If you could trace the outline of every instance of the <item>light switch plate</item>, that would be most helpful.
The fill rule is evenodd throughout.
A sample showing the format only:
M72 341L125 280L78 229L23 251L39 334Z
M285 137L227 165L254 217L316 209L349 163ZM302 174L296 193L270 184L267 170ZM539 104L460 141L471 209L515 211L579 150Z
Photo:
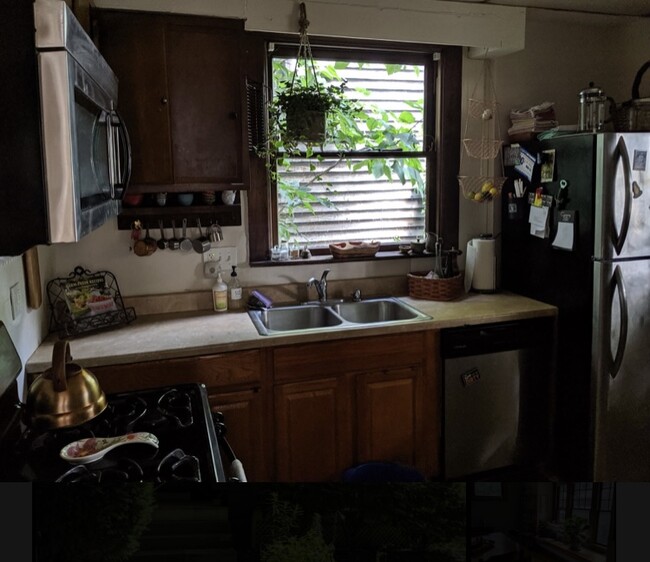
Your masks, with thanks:
M237 258L237 247L213 247L203 254L204 266L204 275L207 277L217 277L219 269L222 273L222 277L225 277L230 274L232 265L238 265Z
M11 313L13 321L17 320L23 313L25 309L25 299L24 292L20 284L21 283L16 283L10 287L10 293Z

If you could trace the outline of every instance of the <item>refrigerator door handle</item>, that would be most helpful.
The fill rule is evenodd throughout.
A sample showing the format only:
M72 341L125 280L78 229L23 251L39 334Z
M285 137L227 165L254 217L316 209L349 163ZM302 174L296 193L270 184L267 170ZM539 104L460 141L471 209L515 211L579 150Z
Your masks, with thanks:
M624 210L622 219L620 232L616 232L616 226L612 220L612 233L613 243L617 256L621 253L624 244L626 239L630 223L632 204L632 189L630 183L631 168L629 156L625 142L622 136L618 140L614 153L615 167L621 160L623 165L625 197Z
M620 312L620 333L615 356L611 359L610 376L614 379L619 371L623 360L626 344L628 328L628 316L626 292L622 274L620 267L617 265L615 269L610 287L610 303L613 305L614 293L617 289Z

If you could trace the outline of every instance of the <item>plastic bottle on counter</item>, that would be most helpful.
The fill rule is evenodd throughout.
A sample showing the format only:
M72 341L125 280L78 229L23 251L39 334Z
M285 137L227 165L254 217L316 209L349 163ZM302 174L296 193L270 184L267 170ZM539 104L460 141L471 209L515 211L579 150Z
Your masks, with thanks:
M237 266L232 265L231 279L228 285L228 297L229 301L228 306L230 310L240 310L242 307L242 288L238 278L236 270Z
M228 310L228 286L224 283L220 272L219 271L216 282L212 289L213 304L215 312L223 312Z

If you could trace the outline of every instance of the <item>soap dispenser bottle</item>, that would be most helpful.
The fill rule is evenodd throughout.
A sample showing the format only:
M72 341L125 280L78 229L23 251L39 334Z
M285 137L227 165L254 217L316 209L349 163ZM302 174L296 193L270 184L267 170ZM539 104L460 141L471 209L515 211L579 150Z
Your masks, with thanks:
M228 310L228 286L223 281L220 270L219 270L216 282L212 289L213 304L215 312L223 312Z
M237 310L241 309L242 305L242 288L238 278L236 270L237 266L232 265L231 279L228 285L228 297L229 301L228 306L230 310Z

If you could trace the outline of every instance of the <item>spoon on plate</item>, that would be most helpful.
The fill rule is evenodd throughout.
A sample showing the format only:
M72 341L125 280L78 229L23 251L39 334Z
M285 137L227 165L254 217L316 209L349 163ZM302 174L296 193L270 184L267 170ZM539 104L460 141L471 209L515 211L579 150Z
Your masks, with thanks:
M61 449L60 454L61 458L71 463L84 464L90 463L99 460L107 453L111 450L119 446L127 444L147 444L158 448L159 444L158 438L153 434L146 432L138 432L112 437L92 437L72 442Z

